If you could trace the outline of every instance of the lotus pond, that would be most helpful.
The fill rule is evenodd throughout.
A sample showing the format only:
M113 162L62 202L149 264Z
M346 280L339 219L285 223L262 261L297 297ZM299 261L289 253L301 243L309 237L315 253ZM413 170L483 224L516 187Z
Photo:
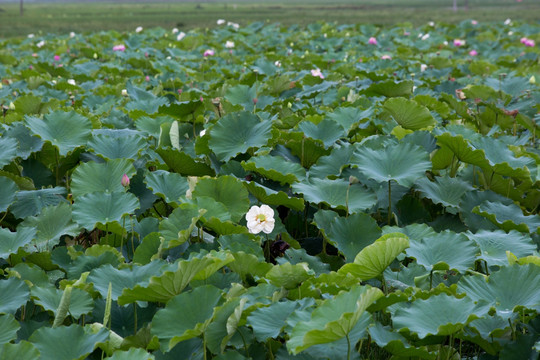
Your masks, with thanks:
M184 33L162 29L139 29L131 33L104 32L58 36L34 36L1 40L0 61L2 115L0 130L0 359L391 359L536 359L540 350L540 215L540 155L538 135L540 128L540 26L509 21L488 25L469 20L458 25L428 24L418 28L315 24L302 28L255 23L245 26L224 23L211 30Z

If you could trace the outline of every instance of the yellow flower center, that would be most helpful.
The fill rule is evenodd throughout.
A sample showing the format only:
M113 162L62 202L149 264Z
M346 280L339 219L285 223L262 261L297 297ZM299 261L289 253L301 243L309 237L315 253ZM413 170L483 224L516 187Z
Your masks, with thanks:
M263 222L266 221L266 216L263 214L258 214L256 217L256 218L259 222Z

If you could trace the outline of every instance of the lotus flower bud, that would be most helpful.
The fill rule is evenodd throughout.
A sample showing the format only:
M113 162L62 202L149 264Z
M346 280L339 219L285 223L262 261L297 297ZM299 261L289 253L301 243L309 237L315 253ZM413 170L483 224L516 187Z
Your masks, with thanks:
M130 182L130 180L128 176L126 175L128 174L123 174L121 181L122 186L126 187L129 186Z

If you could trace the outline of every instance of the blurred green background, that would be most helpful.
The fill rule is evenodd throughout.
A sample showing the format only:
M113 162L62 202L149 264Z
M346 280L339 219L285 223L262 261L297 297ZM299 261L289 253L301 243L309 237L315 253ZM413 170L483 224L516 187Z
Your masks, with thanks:
M417 25L430 21L459 22L465 19L474 19L478 21L503 21L507 18L529 22L538 22L540 18L540 0L456 0L458 11L453 10L454 0L303 0L279 1L260 0L172 1L104 1L100 2L88 1L23 1L24 14L20 16L20 0L10 1L0 1L0 37L24 36L30 33L63 33L108 30L131 31L140 25L145 28L159 26L166 28L177 28L183 31L195 28L209 28L215 26L217 18L245 25L252 21L278 22L284 25L298 24L302 25L318 21L345 23L362 23L389 24L407 22Z

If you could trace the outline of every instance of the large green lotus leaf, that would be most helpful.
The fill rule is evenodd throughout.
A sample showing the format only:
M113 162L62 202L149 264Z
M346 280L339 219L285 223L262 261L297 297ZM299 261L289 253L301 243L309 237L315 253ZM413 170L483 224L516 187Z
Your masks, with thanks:
M537 245L533 243L531 237L526 234L513 230L507 233L502 230L480 230L475 233L466 233L466 236L473 241L476 242L480 249L480 253L479 258L485 260L490 267L494 265L503 266L508 264L506 252L511 251L516 257L523 257L531 255L536 251Z
M531 181L530 169L535 163L534 159L524 156L520 157L516 157L503 141L490 137L482 137L472 141L473 147L484 151L486 160L488 161L494 172L501 175L514 177L523 180Z
M10 211L18 218L24 218L37 215L47 206L56 205L65 200L66 189L62 187L57 187L53 188L49 188L37 190L25 191L18 191L15 196L15 201L11 206Z
M511 230L515 230L526 233L536 233L540 234L540 216L536 214L530 215L524 215L520 207L514 204L507 205L500 203L488 201L485 201L479 205L473 208L472 212L486 218L503 230L507 232Z
M205 332L206 343L209 350L215 353L223 353L232 337L234 336L237 331L238 321L242 316L246 307L247 298L234 297L225 303L225 305L216 308L211 322Z
M162 197L166 202L180 204L180 197L185 196L189 186L187 179L179 174L169 172L162 170L158 170L153 172L148 173L145 178L145 182L149 188L153 191L153 193Z
M303 195L304 199L315 204L324 203L333 208L337 209L346 210L350 213L354 213L368 209L375 205L377 201L375 194L374 194L359 184L350 184L348 180L340 179L333 180L313 178L301 183L294 183L291 187L295 193Z
M412 241L418 241L426 237L436 236L437 232L433 228L426 224L412 224L404 227L392 226L386 226L382 228L382 233L387 234L391 233L398 232L405 234Z
M119 227L123 216L129 214L133 214L135 210L139 207L139 201L133 194L124 192L100 193L95 192L83 195L78 197L73 205L73 218L79 225L88 230L92 230L99 224L105 225L111 223L116 223Z
M218 305L222 297L221 290L211 285L204 285L196 288L189 292L180 294L172 298L167 304L165 308L157 312L152 321L151 331L153 335L157 336L164 345L166 351L170 351L178 342L199 336L203 333L210 322L214 312L214 307Z
M480 135L473 133L471 137L469 133L459 134L447 132L444 132L439 135L436 135L438 145L442 148L446 147L451 150L458 160L484 168L489 168L489 163L485 158L485 154L483 150L474 148L470 142L469 138L476 138Z
M276 258L277 264L283 264L289 262L292 264L307 263L308 267L315 272L315 274L319 275L322 273L329 273L330 269L330 265L322 261L320 257L309 255L304 248L297 249L293 248L288 248L285 252L283 256Z
M540 267L532 264L527 265L502 267L499 271L492 273L489 277L479 276L471 276L463 277L458 283L458 291L466 293L466 296L476 302L486 301L492 307L496 309L498 315L506 319L512 317L512 312L519 311L524 308L540 311Z
M92 162L83 163L76 168L72 175L71 188L72 193L75 198L82 195L94 192L119 192L123 191L122 178L125 173L128 177L132 177L137 172L129 159L114 159L102 163Z
M57 147L60 155L65 156L79 146L84 146L91 135L92 125L91 121L85 117L73 111L70 112L57 111L44 115L43 119L35 117L27 117L26 122L31 131L46 141L50 142L53 146Z
M257 115L249 112L243 111L244 112L230 113L219 119L210 132L209 147L216 155L219 160L223 161L227 161L239 154L245 153L251 148L258 148L267 144L271 137L271 121L261 121Z
M95 290L99 292L105 300L108 296L109 285L111 285L111 300L116 301L122 295L123 288L132 288L137 285L144 286L148 285L151 277L161 275L162 271L164 267L164 263L160 261L154 261L142 266L132 266L118 269L109 264L104 265L91 271L87 279L87 283L92 283Z
M133 347L126 351L115 351L112 356L105 358L111 360L154 360L155 356L140 348L135 348Z
M29 341L34 344L41 354L41 359L72 360L81 360L86 358L96 347L100 343L107 341L110 332L104 328L95 333L87 326L83 327L77 324L73 324L69 326L61 326L54 328L42 327L35 331L30 338Z
M226 90L224 98L234 105L240 105L245 109L243 110L253 111L254 107L254 101L257 97L257 91L256 86L252 86L251 88L247 85L237 85Z
M160 234L156 232L152 232L144 237L141 243L137 247L134 254L133 258L133 262L137 264L148 264L155 257L159 257L159 248L161 244Z
M227 266L235 273L236 273L244 280L247 278L264 277L273 266L271 264L261 260L260 258L255 255L250 253L240 252L233 253L234 261Z
M160 234L163 236L163 243L162 245L164 249L171 248L180 245L188 240L191 236L192 231L197 223L204 213L204 209L198 209L195 205L189 204L182 204L171 213L169 217L161 221L159 225Z
M356 324L348 335L348 339L344 337L332 342L311 346L302 353L295 356L294 360L303 354L310 355L310 359L346 359L350 343L351 355L351 359L353 359L357 356L353 352L356 347L352 344L358 344L358 342L367 337L367 330L369 326L373 321L373 318L370 313L366 311L367 312L363 312Z
M350 291L340 293L334 297L323 301L312 313L309 321L297 323L290 334L290 338L286 345L289 351L296 354L314 345L329 343L340 339L348 335L354 327L366 309L379 298L385 295L379 289L366 286L353 286Z
M13 315L9 314L2 314L0 317L0 344L4 344L13 340L17 339L17 332L20 328L19 322L15 319Z
M436 124L436 121L433 117L428 109L424 106L419 104L413 100L409 100L405 98L400 97L396 98L393 98L386 100L383 106L386 111L390 113L394 120L405 129L414 130L418 130L432 126Z
M370 327L368 330L372 340L380 347L383 348L390 353L396 356L404 358L417 357L423 359L435 360L437 356L436 353L430 353L425 346L415 347L410 345L405 337L397 332L393 332L389 330L389 327L385 327L378 322L376 322L374 326Z
M43 147L43 141L39 137L33 136L28 128L24 126L23 122L19 122L13 124L5 131L4 136L15 139L18 141L17 157L18 156L23 159L27 159L31 153L38 151ZM4 154L2 150L0 153Z
M378 226L376 221L369 215L362 213L356 213L346 217L339 217L334 211L329 211L319 210L314 216L314 222L319 229L323 230L325 237L344 255L347 262L352 262L356 255L364 248L372 243L381 236L381 230Z
M253 171L263 176L268 179L276 181L282 184L290 184L294 182L301 181L305 178L306 174L305 169L300 164L286 160L285 158L278 156L265 155L263 156L256 156L252 157L247 161L242 161L241 166L247 171Z
M418 264L423 265L428 271L435 270L456 270L460 272L464 272L473 267L479 250L475 243L467 238L463 233L456 233L446 230L434 236L423 238L419 241L411 241L410 246L406 251L407 256L415 258Z
M273 286L282 287L286 289L291 289L295 288L304 281L314 276L314 272L308 267L307 263L292 264L288 262L274 266L266 273L264 281L269 281Z
M118 300L119 305L123 305L137 301L148 301L161 302L165 303L175 296L181 293L191 280L196 279L203 280L222 267L234 261L234 257L228 252L217 252L213 251L203 256L193 257L188 260L179 260L176 271L165 271L162 275L151 277L148 284L138 284L134 287L129 289L125 288Z
M20 279L24 280L31 286L43 286L45 287L50 286L49 278L45 271L38 266L34 264L26 263L20 263L9 269L6 269L8 274L12 277L16 277Z
M0 347L0 359L5 360L13 359L22 360L35 360L40 358L40 353L36 347L32 344L28 342L23 340L16 344L8 343L4 343L3 347Z
M243 182L245 186L250 193L252 195L260 202L264 204L270 205L277 206L281 205L297 211L303 211L305 206L304 200L300 198L294 197L289 197L286 192L274 190L253 181L248 182Z
M88 147L94 150L95 153L101 155L107 159L121 159L119 158L135 159L140 151L145 147L146 142L140 135L114 136L98 133L94 133L92 137L88 143Z
M13 180L3 176L0 176L0 212L5 212L8 208L13 202L15 198L16 193L19 189Z
M505 333L510 324L509 324L508 320L496 315L492 316L487 315L483 317L474 320L469 323L468 327L474 328L481 337L485 339L489 339Z
M21 224L21 226L32 228L36 228L37 232L36 236L32 242L32 247L39 251L49 251L58 244L62 235L67 235L74 236L78 234L80 230L78 226L72 220L72 214L71 207L68 203L62 202L57 205L44 208L40 215L33 217L27 217Z
M276 302L267 307L261 307L254 310L247 318L247 324L251 326L255 337L257 341L264 342L269 338L277 338L286 326L286 320L299 306L299 301L290 301L286 301Z
M32 242L32 240L36 238L36 228L24 227L21 226L17 228L17 231L13 232L6 228L0 228L0 258L8 259L11 254L17 253L18 249L26 246Z
M424 172L432 168L427 152L421 147L408 143L401 143L390 145L382 149L374 150L367 147L359 148L355 153L353 163L365 176L378 182L387 182L393 180L406 187L410 187L417 179L424 177Z
M349 132L353 127L358 126L360 120L368 118L373 115L373 107L366 110L362 110L356 107L338 107L332 112L326 114L326 117L334 121L340 125L345 131Z
M340 146L335 146L332 150L331 154L326 156L322 156L317 160L316 164L312 165L309 170L309 178L317 177L315 178L338 177L341 175L344 168L349 166L354 152L356 148L346 143L345 143Z
M215 178L206 177L198 180L195 188L192 193L193 199L199 197L209 197L222 204L226 207L229 212L233 222L237 222L248 212L250 203L248 192L241 181L232 176L226 175Z
M409 241L406 235L399 233L389 233L378 239L374 243L363 248L356 256L353 263L345 264L337 273L351 273L363 281L379 276L392 262L393 260L409 246Z
M12 138L6 137L0 137L0 168L1 168L8 164L17 157L18 144L17 140Z
M17 278L11 278L4 280L0 280L0 314L15 314L16 311L30 299L30 293L28 285L24 281Z
M283 130L280 134L280 140L286 143L285 145L293 155L300 159L300 162L303 167L308 168L315 163L322 156L328 155L331 150L324 147L323 141L305 137L302 132L287 131Z
M334 144L337 140L345 136L345 132L342 126L334 121L329 119L324 119L317 124L307 120L302 121L298 125L298 130L303 132L305 136L310 138L315 139L321 140L326 148L327 148Z
M159 148L155 150L160 156L171 171L186 176L203 176L205 175L214 176L215 172L205 161L193 158L185 152L171 148Z
M64 291L51 287L34 286L31 290L31 294L35 303L43 307L47 311L52 311L56 317ZM94 301L91 295L86 291L76 288L72 288L68 308L69 313L73 318L78 319L84 314L90 313L94 307Z
M470 191L474 188L467 182L457 178L453 178L446 176L444 177L436 177L433 182L426 178L421 178L416 182L416 186L423 196L430 199L437 204L442 204L447 212L454 214L458 213L461 200L466 192Z
M477 311L476 307L472 300L465 298L460 299L444 294L432 296L425 300L421 299L416 300L408 307L401 307L396 310L392 317L393 327L400 330L405 329L417 334L420 339L422 339L429 335L451 335L461 330L471 321L479 316L474 315Z
M141 116L135 120L135 127L142 132L157 139L159 138L160 133L162 124L170 124L175 120L168 116L161 116L153 118L146 116Z
M412 95L414 84L413 80L406 80L397 82L391 79L386 80L378 82L371 85L366 91L369 93L371 92L378 95L382 95L386 97L391 97L408 96ZM400 99L405 99L403 98L397 98Z

